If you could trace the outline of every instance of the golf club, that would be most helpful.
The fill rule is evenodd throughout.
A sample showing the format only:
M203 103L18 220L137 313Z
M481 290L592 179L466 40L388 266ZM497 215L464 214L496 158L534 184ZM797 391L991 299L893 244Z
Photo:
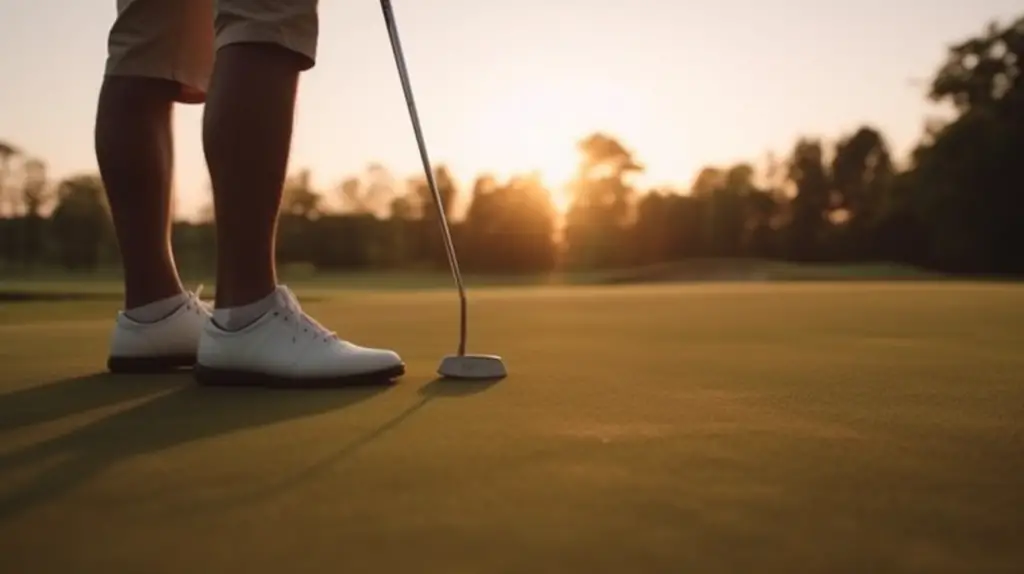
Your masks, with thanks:
M445 377L464 379L495 379L504 377L508 374L500 356L494 355L466 354L467 326L467 303L465 290L442 200L438 190L424 140L405 61L390 0L381 0L381 6L397 68L427 181L436 206L450 268L458 290L460 306L460 336L457 354L444 357L438 369L438 374Z

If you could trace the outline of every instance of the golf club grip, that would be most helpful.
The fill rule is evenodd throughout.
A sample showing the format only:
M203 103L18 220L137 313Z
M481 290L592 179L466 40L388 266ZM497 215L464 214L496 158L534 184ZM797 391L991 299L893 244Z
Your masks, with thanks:
M437 186L422 131L413 93L392 7L390 0L381 0L380 3L396 65L426 178L437 210L449 265L457 286L460 306L460 336L458 350L460 356L465 354L467 335L467 304L464 286L443 202Z

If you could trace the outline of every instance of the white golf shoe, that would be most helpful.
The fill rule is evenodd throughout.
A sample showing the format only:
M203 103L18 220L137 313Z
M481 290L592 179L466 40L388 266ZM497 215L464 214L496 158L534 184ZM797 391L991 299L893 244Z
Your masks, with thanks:
M166 317L156 321L144 323L133 320L122 311L118 313L110 342L110 350L107 364L110 371L117 373L147 373L168 371L195 365L200 336L211 311L210 305L199 298L201 287L195 292L187 292L187 301Z
M333 386L390 381L404 374L405 366L398 354L389 350L362 347L341 339L303 312L293 293L285 286L278 286L275 307L247 326L236 331L228 331L221 328L211 319L206 321L200 338L195 375L200 384L213 385L296 387Z

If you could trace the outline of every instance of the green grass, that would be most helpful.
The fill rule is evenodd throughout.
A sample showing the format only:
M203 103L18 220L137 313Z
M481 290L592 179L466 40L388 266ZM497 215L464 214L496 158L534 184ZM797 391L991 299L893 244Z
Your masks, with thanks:
M512 376L492 386L432 381L439 358L455 348L457 305L447 291L320 292L308 308L328 325L367 344L395 346L406 358L410 374L391 388L310 392L201 389L186 375L116 378L101 374L110 322L117 300L0 305L0 572L668 572L1008 572L1024 563L1024 406L1024 287L977 283L802 283L786 284L712 283L683 286L492 288L476 290L471 303L471 351L501 353Z
M755 259L715 259L711 258L616 269L583 271L560 271L537 274L464 274L466 284L475 287L535 287L711 281L761 281L918 280L941 279L939 275L900 265L884 263L854 264L801 264ZM447 270L388 270L333 272L319 272L307 265L284 265L279 271L281 280L300 290L313 291L384 291L453 288L453 280ZM73 273L59 269L45 268L31 271L16 270L5 273L0 270L0 301L5 295L28 293L114 299L120 297L121 275L117 268L106 268L86 273ZM208 273L183 272L184 280L189 287L200 284L213 285L216 280Z

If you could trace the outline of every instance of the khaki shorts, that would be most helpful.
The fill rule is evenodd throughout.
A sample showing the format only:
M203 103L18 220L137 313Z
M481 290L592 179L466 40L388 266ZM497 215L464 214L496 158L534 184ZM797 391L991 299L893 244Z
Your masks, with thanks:
M216 49L234 43L274 43L306 57L306 70L314 65L318 38L318 0L117 0L117 17L109 33L106 75L153 77L175 81L183 87L179 101L195 103L204 101Z

